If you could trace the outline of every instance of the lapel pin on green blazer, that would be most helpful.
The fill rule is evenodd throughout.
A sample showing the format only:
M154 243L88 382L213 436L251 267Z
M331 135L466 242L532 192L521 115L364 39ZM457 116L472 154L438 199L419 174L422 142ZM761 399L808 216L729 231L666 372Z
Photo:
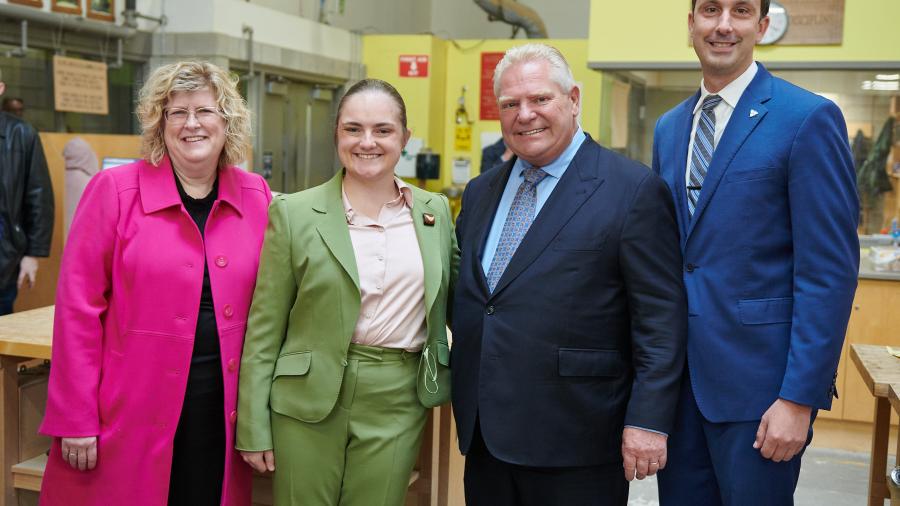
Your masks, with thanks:
M435 224L435 217L433 214L429 213L423 213L423 222L425 226L432 226L432 228Z

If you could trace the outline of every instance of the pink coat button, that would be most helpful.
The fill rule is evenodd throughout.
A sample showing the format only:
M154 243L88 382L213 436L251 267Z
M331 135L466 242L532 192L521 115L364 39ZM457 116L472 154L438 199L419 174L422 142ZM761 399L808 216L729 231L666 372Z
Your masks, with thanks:
M230 372L234 372L237 368L237 363L236 359L233 358L228 360L227 365L227 370Z
M223 268L228 264L228 259L224 256L221 255L216 258L215 262L218 267Z
M233 315L233 311L234 313L232 306L229 304L225 304L223 307L223 313L226 318L231 318Z
M233 410L230 414L229 417L231 423L235 423L237 418L237 412Z

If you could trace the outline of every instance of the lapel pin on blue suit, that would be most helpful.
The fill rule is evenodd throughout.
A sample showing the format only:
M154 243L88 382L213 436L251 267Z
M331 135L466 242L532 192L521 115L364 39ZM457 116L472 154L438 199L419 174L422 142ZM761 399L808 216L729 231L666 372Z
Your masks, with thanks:
M755 109L751 109L749 115L750 118L752 118L758 115L759 113Z
M435 224L435 217L433 214L429 213L423 213L423 222L425 226L432 226L432 228Z

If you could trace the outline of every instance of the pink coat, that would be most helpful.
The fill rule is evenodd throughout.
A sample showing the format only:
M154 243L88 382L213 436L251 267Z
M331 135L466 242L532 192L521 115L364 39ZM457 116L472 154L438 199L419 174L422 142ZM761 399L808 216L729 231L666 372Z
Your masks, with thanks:
M271 198L267 184L260 176L231 167L219 170L219 195L205 227L205 249L196 225L181 204L168 157L157 167L142 161L101 172L91 180L78 207L65 249L57 292L51 370L46 413L40 431L55 437L42 484L41 505L101 505L164 506L167 501L174 436L184 398L198 315L204 268L208 264L216 313L224 380L224 407L222 415L226 430L226 456L222 506L250 505L251 471L234 448L238 373L245 330ZM59 438L98 436L98 466L92 471L75 471L61 458Z

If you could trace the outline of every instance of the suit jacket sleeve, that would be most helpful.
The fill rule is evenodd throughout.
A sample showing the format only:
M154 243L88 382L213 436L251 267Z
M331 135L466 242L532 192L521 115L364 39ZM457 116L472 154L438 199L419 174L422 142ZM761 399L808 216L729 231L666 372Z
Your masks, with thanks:
M450 226L451 253L450 258L450 273L449 286L447 295L448 299L447 310L447 325L452 327L453 299L458 278L460 259L460 252L453 222L453 217L447 196L442 195L442 197Z
M273 448L270 420L270 410L269 401L275 364L286 335L290 312L295 302L298 284L293 270L291 233L286 201L280 197L273 200L269 212L269 220L261 253L257 281L249 314L242 358L238 397L238 416L236 438L236 449L248 451L261 451Z
M26 147L27 159L25 191L23 202L22 222L28 239L25 255L37 257L49 257L54 220L54 199L52 186L47 165L39 135L32 130L30 135L31 145Z
M788 180L794 259L793 308L790 344L786 370L779 397L815 408L830 408L834 375L837 367L857 282L859 262L859 248L857 232L859 206L852 155L849 148L844 120L837 106L830 102L825 102L811 112L799 129L790 154Z
M672 430L684 364L687 329L687 307L682 276L682 264L676 220L670 192L662 180L649 172L639 186L627 215L621 235L619 258L627 292L631 323L632 357L634 380L625 419L625 425L668 433Z

